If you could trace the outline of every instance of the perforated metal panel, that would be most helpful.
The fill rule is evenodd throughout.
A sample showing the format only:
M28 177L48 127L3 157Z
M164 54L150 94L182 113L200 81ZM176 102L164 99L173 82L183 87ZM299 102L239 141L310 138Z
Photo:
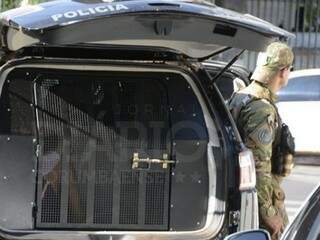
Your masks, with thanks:
M168 196L166 192L166 185L168 185L166 177L163 172L154 172L152 173L147 173L146 190L146 198L145 203L146 207L145 216L145 224L150 225L161 225L164 223L165 209L164 205Z
M37 107L37 115L40 147L39 166L39 176L41 180L38 187L38 199L37 228L91 228L133 230L137 229L156 230L168 230L169 192L170 167L164 170L161 165L152 166L148 169L132 169L132 158L134 152L138 152L143 157L161 158L164 153L170 154L169 148L171 143L167 136L169 128L168 106L165 90L159 83L148 80L104 80L88 78L79 76L75 77L68 75L59 78L50 76L38 81L35 85L35 96ZM151 106L150 111L145 111L145 104Z
M49 113L39 112L39 118L43 120L39 124L40 127L39 132L39 140L41 144L42 159L39 163L39 168L41 179L39 187L40 191L38 189L40 199L42 200L41 209L41 221L45 223L60 223L61 193L61 159L63 152L62 146L63 144L63 123L52 116L56 116L62 118L61 112L59 109L62 103L60 99L56 99L54 95L47 90L46 86L50 86L48 82L45 81L43 85L38 92L39 106L46 106L46 111Z
M120 198L120 212L119 223L122 224L138 224L138 215L139 207L138 209L139 199L139 172L121 172Z
M111 140L114 143L114 136L103 124L99 123L97 126L97 135L99 136L97 144L96 166L95 169L95 185L94 208L94 224L112 224L113 208L113 178L112 174L113 170L113 150L107 142Z
M86 223L87 197L88 179L88 164L91 159L88 159L87 155L90 150L89 147L89 138L90 134L89 121L89 116L72 105L68 105L69 120L71 124L81 129L83 130L81 131L75 128L70 128L71 137L70 140L71 148L70 148L69 179L69 186L68 209L68 214L67 223Z

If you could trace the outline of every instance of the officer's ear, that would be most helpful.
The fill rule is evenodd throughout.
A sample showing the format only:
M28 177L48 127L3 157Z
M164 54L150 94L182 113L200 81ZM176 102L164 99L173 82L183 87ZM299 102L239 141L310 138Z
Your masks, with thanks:
M277 74L278 74L278 76L282 79L286 77L286 75L287 69L285 68L283 68L279 70Z
M285 75L289 73L293 68L292 66L287 66L289 67L285 67L281 69L280 70L281 74Z

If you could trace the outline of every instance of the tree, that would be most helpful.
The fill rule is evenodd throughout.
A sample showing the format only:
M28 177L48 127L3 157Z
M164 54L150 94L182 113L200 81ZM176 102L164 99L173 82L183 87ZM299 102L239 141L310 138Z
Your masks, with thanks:
M2 4L1 5L1 11L4 11L21 6L21 3L24 2L28 4L38 4L38 3L46 1L47 0L2 0L2 1L0 0Z
M20 0L2 0L1 12L2 11L3 11L14 8L18 7L20 4Z

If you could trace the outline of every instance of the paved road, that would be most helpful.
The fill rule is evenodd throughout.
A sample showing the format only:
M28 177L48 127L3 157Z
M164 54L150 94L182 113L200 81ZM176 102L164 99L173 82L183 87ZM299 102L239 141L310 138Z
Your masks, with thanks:
M282 186L286 194L286 208L289 216L289 220L292 220L296 212L304 201L309 195L312 191L320 182L320 166L300 166L295 167L292 174L287 178L286 178L282 184Z

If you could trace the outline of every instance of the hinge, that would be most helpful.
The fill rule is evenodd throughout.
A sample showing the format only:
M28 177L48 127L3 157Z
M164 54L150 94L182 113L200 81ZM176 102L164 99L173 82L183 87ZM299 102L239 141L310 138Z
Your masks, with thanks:
M229 214L229 227L234 226L238 226L240 223L240 211L230 211Z
M186 56L182 55L178 55L178 60L182 66L186 66L189 70L192 70L197 71L201 66L201 64L196 60L198 59L186 58Z
M37 144L36 147L36 152L35 150L36 157L39 157L40 155L41 148L39 144Z
M32 217L35 218L37 217L37 214L38 208L35 204L32 208Z

